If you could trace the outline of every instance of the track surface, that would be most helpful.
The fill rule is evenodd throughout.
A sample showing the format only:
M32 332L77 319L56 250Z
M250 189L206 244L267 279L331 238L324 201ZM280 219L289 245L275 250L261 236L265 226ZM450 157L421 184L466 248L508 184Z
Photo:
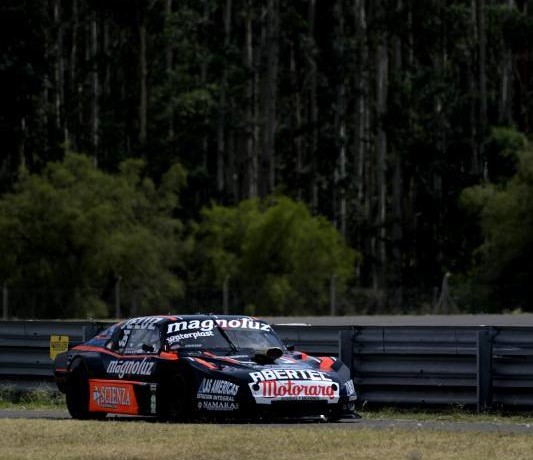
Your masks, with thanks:
M442 422L403 420L399 419L383 420L361 419L350 420L333 423L324 423L313 420L308 420L301 422L286 422L258 423L257 426L261 426L301 428L311 425L318 426L328 429L348 428L353 429L369 428L374 429L385 429L396 428L414 430L432 430L455 431L487 432L502 433L524 433L533 434L533 423L515 423L511 424L480 422ZM72 419L66 411L42 410L0 410L0 419L42 419L65 420ZM137 417L108 416L107 420L118 420L126 422L133 422L146 421L154 422L154 419ZM223 425L230 426L252 426L248 423L230 422Z

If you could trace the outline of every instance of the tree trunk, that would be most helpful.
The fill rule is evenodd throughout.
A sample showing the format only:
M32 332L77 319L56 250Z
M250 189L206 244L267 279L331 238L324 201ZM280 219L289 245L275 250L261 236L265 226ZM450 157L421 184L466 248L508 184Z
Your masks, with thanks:
M147 108L148 104L147 97L147 44L145 12L141 9L139 13L139 74L140 78L139 105L139 133L138 140L141 148L146 144L147 134Z
M20 120L20 137L19 141L18 146L19 166L20 170L24 171L27 169L26 152L26 145L27 131L26 120L23 115Z
M170 86L172 83L173 59L173 51L172 44L171 40L167 37L165 47L165 64L167 84ZM168 129L167 134L169 142L172 142L174 138L174 125L175 119L173 104L170 97L169 99L168 110ZM165 23L168 23L172 14L173 4L173 0L165 0Z
M394 298L393 305L396 311L401 311L403 300L403 275L402 252L401 248L403 236L403 208L402 203L404 198L403 191L403 165L400 147L395 145L391 152L393 158L392 191L391 195L393 224L392 227L392 254L394 262L395 284L395 288L396 292ZM393 71L396 78L403 78L402 40L399 35L395 35L393 48L394 50ZM396 11L399 21L403 12L403 0L397 0ZM407 107L404 112L404 116L409 116Z
M512 122L512 115L513 87L512 83L513 79L513 59L511 50L507 44L501 43L504 48L503 55L502 76L500 92L500 97L498 111L498 120L501 125L510 125ZM508 0L508 7L510 11L513 8L514 0Z
M443 264L442 231L446 204L443 199L443 181L442 172L439 167L433 170L432 185L432 201L433 205L432 228L433 235L432 239L433 251L437 265ZM446 102L442 93L437 92L433 100L433 116L436 128L434 136L434 143L439 161L444 162L446 157L447 145L446 120L446 115L443 113ZM437 48L433 57L433 68L436 75L443 75L447 66L446 37L442 36L443 45ZM442 7L438 14L443 14Z
M49 142L50 137L49 128L49 104L50 94L49 90L50 82L50 77L46 68L43 75L42 94L39 109L39 120L41 125L41 129L44 135L43 138L43 152L45 155L48 153L50 145ZM44 58L45 62L49 62L50 57L49 46L50 40L48 28L44 28ZM48 15L49 8L49 4L48 0L44 0L44 5L43 9Z
M205 42L201 44L202 48L202 52L200 54L200 85L202 89L205 89L207 84L208 60L207 54L208 52L208 43ZM208 122L207 117L204 121L202 128L201 144L202 162L202 169L207 172L208 166L208 136L206 130L207 130ZM202 27L206 30L209 17L209 0L203 0Z
M229 167L227 168L226 183L228 184L231 194L233 203L239 201L239 170L235 153L236 152L235 129L229 128L227 136L227 155ZM229 107L230 111L234 104L229 103Z
M504 47L503 56L503 64L501 81L501 85L498 116L500 124L510 125L512 121L512 90L513 68L512 53L508 45L502 40L502 46ZM510 11L514 9L514 0L507 0L507 6Z
M297 186L297 190L296 191L298 199L302 199L302 190L301 186L302 182L304 166L302 139L301 133L302 123L302 112L300 91L296 60L294 46L291 46L290 57L290 65L289 69L290 73L291 89L294 96L294 109L292 113L292 136L293 148L296 160L295 165L295 170Z
M54 0L53 7L54 24L57 34L55 44L55 61L54 65L55 81L55 120L56 128L59 130L63 129L63 142L67 145L69 144L68 137L67 121L64 112L65 91L64 72L65 67L63 53L63 28L61 16L61 9L60 0Z
M99 77L98 72L99 68L98 63L98 33L96 12L94 13L91 19L91 50L90 54L91 58L91 73L92 87L91 110L91 134L92 140L93 162L96 167L98 165L99 155L99 94L100 90L99 85Z
M474 175L479 175L480 171L480 162L477 144L478 134L476 117L476 103L475 62L475 44L477 40L476 0L471 0L471 25L470 44L467 59L469 64L468 75L468 92L470 99L470 127L471 131L470 138L472 155L471 172Z
M226 0L223 17L224 25L224 58L222 78L220 94L218 120L217 123L217 189L220 194L225 190L225 162L226 148L225 117L227 112L226 101L227 97L228 73L228 62L227 62L231 36L232 2L232 0Z
M81 112L79 102L80 98L78 92L77 60L79 19L78 10L78 0L72 0L72 26L71 43L69 69L70 78L69 85L69 106L75 114ZM79 136L77 132L79 125L77 127L75 121L74 123L73 133L69 136L69 140L72 150L76 151L78 150Z
M338 0L335 5L336 27L336 51L338 63L338 69L337 76L338 80L336 92L337 92L336 114L335 121L338 153L337 164L335 169L333 191L334 197L333 202L335 207L338 200L338 210L334 210L334 216L338 215L338 227L342 235L346 237L346 192L345 188L346 176L346 124L345 101L346 97L345 76L344 55L344 17L343 4L342 0Z
M386 179L387 161L387 136L384 126L384 118L386 114L387 108L388 66L388 56L387 41L386 37L382 37L376 49L377 75L376 74L377 120L377 143L376 188L378 201L377 218L378 238L376 246L376 253L379 267L376 275L375 286L381 291L386 290L386 278L387 260L386 247L387 231L386 227L387 219L387 183Z
M310 84L309 97L309 123L311 127L310 155L311 171L311 179L310 183L311 187L311 208L313 212L317 212L318 208L318 174L317 170L318 140L318 114L317 91L318 82L317 75L317 65L314 52L316 47L315 42L315 26L316 0L309 0L308 13L308 22L309 26L308 39L311 47L310 54L307 58L308 66L308 72Z
M360 229L370 220L368 184L368 169L367 165L368 159L368 147L370 115L368 100L369 90L369 74L368 70L369 60L367 34L366 6L364 0L354 0L353 6L354 14L354 26L356 42L356 66L354 74L354 91L355 95L354 112L354 157L356 201L357 221L359 225L356 242L358 247L362 248L365 252L368 248L368 240Z
M485 0L477 0L477 10L479 41L479 91L480 97L479 108L479 156L481 163L481 169L485 180L487 180L487 168L485 156L485 139L487 132L487 81L486 58L486 37L485 4Z
M255 75L253 63L253 40L252 15L253 3L248 0L247 9L247 13L245 19L245 47L244 64L248 74L248 81L246 87L246 99L245 103L246 107L245 122L245 151L247 172L246 176L247 184L247 189L246 198L252 198L257 196L258 188L257 156L254 147L254 79Z
M275 171L274 148L276 125L276 106L277 84L278 50L278 0L268 0L266 14L266 35L265 39L266 55L266 77L263 86L263 101L262 105L264 110L263 139L261 166L261 196L265 196L273 190L275 185Z

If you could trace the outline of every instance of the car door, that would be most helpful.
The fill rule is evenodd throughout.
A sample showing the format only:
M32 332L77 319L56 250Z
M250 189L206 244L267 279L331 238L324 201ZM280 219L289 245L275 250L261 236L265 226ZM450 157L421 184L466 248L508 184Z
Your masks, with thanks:
M161 329L156 325L149 326L132 323L124 323L102 350L102 362L104 369L104 377L89 380L90 400L89 409L94 412L106 412L141 415L156 415L156 402L157 386L155 382L155 375L157 359L161 348Z

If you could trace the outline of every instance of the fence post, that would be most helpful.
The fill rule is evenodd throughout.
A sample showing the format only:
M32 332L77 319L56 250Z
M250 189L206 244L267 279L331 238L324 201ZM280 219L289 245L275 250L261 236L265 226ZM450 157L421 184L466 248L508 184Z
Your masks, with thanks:
M229 315L229 280L230 278L227 274L224 279L223 286L223 314L227 315L228 313Z
M482 412L486 411L492 406L492 341L490 328L477 331L477 411Z
M119 276L116 278L115 289L115 316L117 319L121 318L122 313L121 312L121 305L120 290L120 286L122 278L123 277Z
M8 290L7 285L4 281L2 288L2 302L3 316L3 320L7 320L9 315L8 314Z
M339 351L338 355L340 360L349 368L350 372L350 377L353 377L353 343L354 333L353 329L344 329L339 331Z
M330 315L335 317L336 313L336 275L332 274L330 278Z

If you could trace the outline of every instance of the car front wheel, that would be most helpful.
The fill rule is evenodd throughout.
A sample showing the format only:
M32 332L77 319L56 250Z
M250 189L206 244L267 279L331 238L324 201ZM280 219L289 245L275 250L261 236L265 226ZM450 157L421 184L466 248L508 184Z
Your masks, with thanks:
M89 412L89 382L87 369L84 363L80 361L74 365L73 369L70 376L66 394L66 400L67 408L72 418L81 420L96 419L101 419L106 417L106 413L94 412Z

